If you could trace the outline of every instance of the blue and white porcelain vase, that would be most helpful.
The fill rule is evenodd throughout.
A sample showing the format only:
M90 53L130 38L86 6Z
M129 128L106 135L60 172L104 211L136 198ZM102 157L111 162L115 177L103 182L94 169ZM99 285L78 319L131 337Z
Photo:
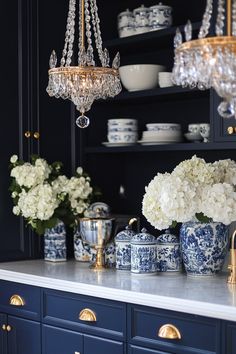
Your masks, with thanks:
M150 275L148 274L155 274L157 271L157 243L156 238L152 235L148 234L146 229L142 229L141 233L134 235L131 240L131 273Z
M131 239L135 234L135 233L131 228L131 226L127 226L125 230L123 230L117 234L115 238L116 252L116 269L119 270L131 270Z
M65 225L62 221L58 221L57 225L54 227L50 229L46 229L44 235L44 260L53 262L57 262L66 261L67 259L66 235L66 230Z
M157 239L157 263L158 271L161 272L169 272L173 273L180 272L182 269L182 258L180 250L180 243L177 237L177 236L171 234L169 230L166 230L165 234L160 235Z
M222 270L222 269L227 251L229 240L228 231L228 227L221 223L210 223L188 222L182 224L180 231L180 238L182 255L185 268L188 275L197 276L210 276L215 274Z

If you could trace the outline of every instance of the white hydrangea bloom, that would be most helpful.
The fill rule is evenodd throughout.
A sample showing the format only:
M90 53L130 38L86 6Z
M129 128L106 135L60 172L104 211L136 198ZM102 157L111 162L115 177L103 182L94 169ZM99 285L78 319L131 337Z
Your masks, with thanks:
M13 210L13 214L19 216L21 212L20 208L18 207L20 206L14 206L12 212Z
M58 194L63 193L67 193L69 180L65 175L62 175L57 178L57 179L52 182L52 187L55 192L56 193Z
M35 163L35 166L30 164L31 163L26 163L23 165L14 167L11 172L11 177L15 178L19 186L29 188L34 187L42 183L48 178L51 171L51 170L46 161L42 159L37 159Z
M142 208L143 215L145 216L152 226L159 230L165 229L171 226L173 220L169 218L163 212L160 203L160 197L163 183L171 176L168 174L158 174L149 184L146 188L146 192L143 199Z
M75 215L80 214L82 214L88 207L89 206L87 202L88 197L89 197L93 190L88 180L84 177L72 177L68 182L64 191L68 193L71 206Z
M76 171L78 175L82 175L83 173L83 168L82 167L78 167L76 170Z
M28 219L37 219L42 221L50 219L53 215L55 210L59 205L59 202L51 186L47 184L42 184L37 186L33 188L27 193L24 189L19 197L18 206L20 209L23 216Z
M195 155L190 159L182 162L176 167L172 173L173 175L182 179L183 180L188 180L195 184L196 186L201 188L204 185L210 185L214 183L214 168L211 163L207 163L204 159L199 158Z
M18 156L17 155L13 155L12 157L11 155L10 161L13 165L14 164L18 161Z
M219 183L212 186L207 186L202 190L201 201L201 210L207 217L212 218L214 222L221 222L226 225L228 225L236 220L236 193L233 186L229 184L225 183Z
M165 215L170 219L177 222L186 222L193 219L196 213L198 206L198 196L196 190L196 186L192 182L187 180L183 180L179 177L173 176L175 175L171 175L162 182L159 198L159 202L162 210Z
M213 165L215 169L215 183L228 183L233 185L236 186L236 162L230 159L226 159L224 160L220 160L213 163Z

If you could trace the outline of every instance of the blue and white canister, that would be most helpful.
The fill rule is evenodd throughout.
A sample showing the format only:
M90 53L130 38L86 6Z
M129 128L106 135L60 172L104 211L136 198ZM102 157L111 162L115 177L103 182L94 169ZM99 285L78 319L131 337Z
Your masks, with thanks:
M123 230L117 234L115 238L116 252L116 269L119 270L131 270L131 239L135 234L136 233L132 230L131 226L127 226L125 230Z
M144 274L146 275L151 274L155 274L157 271L157 245L156 238L152 235L147 233L147 229L142 229L141 233L134 235L131 240L131 272L137 274Z
M169 230L166 230L165 234L160 235L157 239L157 263L158 271L161 272L169 272L176 273L181 271L182 269L182 259L180 249L180 243L177 237L177 236L171 234Z
M210 276L215 274L222 270L229 243L229 238L228 227L221 223L213 222L209 223L191 222L187 222L182 224L180 231L180 236L181 248L185 269L188 275L195 276Z
M53 262L57 262L66 261L67 259L66 235L66 230L65 225L62 221L58 221L57 225L54 227L50 229L46 229L44 235L44 260Z
M172 8L169 6L164 5L161 3L158 4L150 7L149 16L149 26L151 31L163 29L171 26L173 21L172 16Z

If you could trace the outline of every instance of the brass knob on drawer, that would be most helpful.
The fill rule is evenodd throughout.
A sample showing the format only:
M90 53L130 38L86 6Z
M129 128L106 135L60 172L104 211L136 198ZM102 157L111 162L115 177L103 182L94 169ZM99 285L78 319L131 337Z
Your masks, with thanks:
M166 339L170 339L172 340L177 339L181 339L181 335L178 329L173 325L169 324L165 324L159 329L158 333L158 337Z
M230 135L234 134L235 131L236 133L236 128L235 128L231 126L230 125L227 129L228 134Z
M2 330L5 331L6 331L6 327L7 327L4 323L2 326Z
M95 312L90 309L88 309L86 308L82 310L79 315L79 319L82 321L92 322L96 322L97 320Z
M80 354L80 352L76 352L73 354Z
M33 136L34 136L35 139L39 139L40 137L40 133L38 132L34 132Z
M25 304L25 302L23 298L19 295L14 295L10 298L9 303L10 305L15 306L24 306Z
M10 332L12 329L13 328L9 325L7 325L6 330L8 332Z
M26 131L25 134L24 134L27 139L29 139L31 136L31 132L30 131Z

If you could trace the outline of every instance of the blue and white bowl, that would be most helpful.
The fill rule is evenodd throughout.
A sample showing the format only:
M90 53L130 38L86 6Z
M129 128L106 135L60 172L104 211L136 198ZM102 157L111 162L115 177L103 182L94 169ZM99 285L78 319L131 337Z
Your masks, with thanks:
M180 231L180 238L182 255L185 268L188 275L197 276L210 276L215 274L222 270L229 243L228 227L221 223L210 223L188 222L182 224Z
M181 126L180 124L170 123L148 123L150 124L146 124L147 130L148 131L153 131L170 132L181 132Z
M136 143L138 139L138 133L136 132L132 132L133 131L129 132L109 132L107 137L109 142L112 143Z
M131 272L135 274L142 274L146 275L155 274L157 271L157 247L156 238L152 235L147 233L146 229L142 229L141 233L134 235L131 240Z
M180 249L180 243L177 237L177 236L170 234L169 230L167 230L165 234L161 235L157 238L157 261L158 271L161 272L169 272L174 273L182 271L182 259Z

